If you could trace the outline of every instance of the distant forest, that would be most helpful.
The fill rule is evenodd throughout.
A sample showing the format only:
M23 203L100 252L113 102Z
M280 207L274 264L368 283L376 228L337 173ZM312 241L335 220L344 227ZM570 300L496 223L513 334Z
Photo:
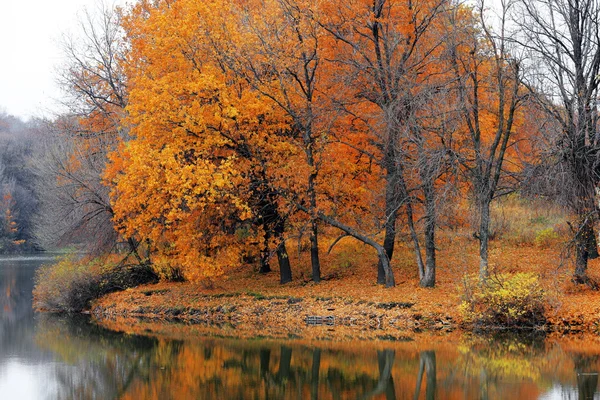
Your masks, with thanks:
M36 172L36 159L39 160L40 151L43 134L43 123L37 120L25 122L13 116L0 112L0 254L23 252L43 249L40 241L35 239L34 225L35 221L39 216L39 197L37 189L38 176Z

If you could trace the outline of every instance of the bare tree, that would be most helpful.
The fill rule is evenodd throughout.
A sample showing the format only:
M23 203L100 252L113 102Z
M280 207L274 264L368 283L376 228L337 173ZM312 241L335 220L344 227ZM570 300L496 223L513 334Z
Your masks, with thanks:
M377 155L365 149L357 149L377 163L384 172L385 187L384 191L383 228L385 233L383 245L389 261L393 257L397 233L397 223L401 210L405 210L407 223L414 246L421 286L430 287L435 285L436 180L441 171L440 157L431 138L438 135L430 124L439 114L424 118L422 114L433 110L432 103L437 96L433 93L443 93L446 82L439 71L432 73L431 65L442 66L440 58L443 52L444 34L439 28L438 22L451 4L444 0L427 3L409 3L405 9L394 1L378 0L369 5L352 1L345 3L332 15L325 19L323 25L341 46L334 62L347 72L344 77L349 88L355 88L354 93L344 93L337 101L343 110L368 126L372 136L370 140L377 150ZM415 209L421 202L424 206L425 262L423 259ZM383 283L386 275L381 261L378 268L378 283ZM363 109L373 109L378 110L370 115ZM357 10L362 13L362 18L355 18ZM337 138L346 144L347 138Z
M101 115L106 126L103 130L104 134L115 134L119 129L123 110L127 103L127 88L124 68L126 44L125 35L121 27L121 14L115 9L111 8L103 2L97 2L95 11L85 10L81 19L79 31L77 36L65 36L63 42L63 51L66 58L66 64L59 70L58 79L67 97L64 104L74 116L87 117Z
M515 114L522 98L519 92L521 71L519 61L509 52L506 26L510 0L501 0L499 16L496 29L486 20L484 12L485 6L484 1L479 2L475 10L475 15L479 20L480 34L468 29L456 31L452 45L452 62L456 79L456 88L460 114L467 129L467 144L465 149L457 149L458 157L471 183L479 219L476 235L480 244L479 249L480 263L479 270L480 278L484 280L488 277L488 254L491 218L490 207L494 198L505 193L498 187L505 174L503 168L514 131ZM482 123L487 114L494 119L495 126L487 133Z
M557 156L569 176L568 195L568 205L577 218L572 225L576 255L574 282L595 285L587 275L588 260L598 257L594 228L598 215L595 199L595 188L599 181L599 155L600 135L598 129L598 93L600 65L600 3L594 0L518 0L514 20L521 33L518 44L527 51L530 73L525 77L527 86L548 115L555 119L563 131L556 145Z
M65 104L70 111L50 125L45 154L36 165L40 179L40 192L44 193L39 234L46 243L50 240L60 243L67 241L82 241L93 250L106 250L112 248L120 238L113 228L113 215L108 188L102 178L108 159L108 155L125 136L121 123L127 101L127 88L124 69L126 44L125 37L120 25L120 14L103 3L97 3L97 10L84 12L80 27L80 34L77 38L65 37L64 50L67 62L58 76L66 95ZM126 240L135 256L141 261L136 250L138 244L132 237Z
M90 154L87 147L83 145L76 133L80 130L75 118L64 118L48 125L47 132L38 156L32 161L38 178L37 183L37 191L41 194L40 209L36 235L39 241L46 247L70 244L84 245L86 249L94 251L110 250L118 240L118 236L113 227L113 216L109 195L109 188L103 184L101 177L106 162L104 154Z

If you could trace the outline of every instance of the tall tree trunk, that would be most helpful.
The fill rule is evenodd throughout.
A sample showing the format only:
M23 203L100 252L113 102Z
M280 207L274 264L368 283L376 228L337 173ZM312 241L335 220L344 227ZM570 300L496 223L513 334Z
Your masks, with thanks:
M308 166L311 170L311 171L308 177L308 188L307 192L309 199L309 213L311 225L310 235L311 251L311 260L312 280L317 283L321 281L320 264L318 242L318 226L316 189L315 187L317 175L317 168L314 157L313 148L312 127L310 124L305 128L303 137ZM312 119L312 111L309 107L308 114L310 116L309 121Z
M265 232L261 252L260 266L259 273L266 273L271 271L269 260L271 256L269 245L271 238L275 238L277 245L276 252L278 260L280 273L280 284L292 281L292 275L290 262L284 240L285 226L285 219L279 212L276 201L277 195L271 187L264 183L266 181L266 177L263 172L261 187L255 191L255 196L261 199L257 205L258 222L262 227Z
M412 206L408 197L408 192L404 179L402 165L398 163L393 143L389 143L390 148L385 154L383 164L386 170L385 207L385 222L384 227L385 233L383 246L387 256L388 262L391 263L393 256L395 246L398 211L403 202L406 202L407 213L416 255L420 272L423 266L418 238L414 228ZM386 280L385 275L385 270L381 261L378 262L378 271L377 284L385 284Z
M290 263L288 254L286 249L285 242L282 241L277 249L277 253L280 270L280 284L284 284L292 281L292 275Z
M420 287L434 287L436 279L436 260L435 237L435 226L434 222L426 221L425 232L425 239L426 261L424 275L420 282Z
M591 174L590 160L574 157L572 161L575 178L575 197L574 202L577 215L577 223L575 235L576 261L573 279L575 283L587 284L597 289L597 284L591 280L587 274L588 264L588 260L593 259L598 257L598 252L596 239L594 229L594 223L597 217L597 213L595 203L595 186ZM585 147L582 141L578 146Z
M283 236L285 225L283 218L279 217L275 227L275 234L279 244L276 250L279 264L280 272L280 283L282 284L287 283L292 281L292 274L290 262L285 243Z
M480 216L478 237L479 241L479 253L480 257L479 276L481 281L487 280L489 273L489 263L488 259L489 251L489 230L491 214L490 213L490 202L487 196L484 198L480 198Z
M393 165L393 160L386 161L392 165L388 169L387 167L385 197L385 222L384 227L385 233L383 245L389 261L392 259L394 251L396 232L396 223L398 211L398 179L396 169ZM378 263L378 273L377 284L385 284L385 271L381 262Z
M260 262L259 273L263 274L271 272L271 269L269 261L270 257L269 242L270 242L271 234L270 230L267 224L263 224L264 231L265 229L263 240L262 247L260 251Z
M587 274L588 264L588 260L597 258L598 254L597 243L593 223L593 215L589 214L582 216L580 216L579 221L578 231L575 238L576 256L576 261L574 275L573 279L576 283L589 284L592 286L597 286L589 278Z
M425 202L425 244L426 262L424 275L420 281L420 286L425 287L434 287L436 278L436 257L435 238L436 218L435 193L434 182L435 176L434 171L426 160L421 160L421 179L424 183L423 187L423 191Z
M311 220L311 232L310 236L311 250L311 260L312 280L317 283L321 281L320 266L319 252L318 241L318 224L316 219Z

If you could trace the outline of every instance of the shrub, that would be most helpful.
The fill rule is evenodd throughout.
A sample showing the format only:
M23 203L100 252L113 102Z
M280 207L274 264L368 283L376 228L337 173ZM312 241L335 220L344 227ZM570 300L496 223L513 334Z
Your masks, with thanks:
M546 247L550 245L554 241L560 237L553 227L548 227L550 228L543 229L536 232L535 240L535 244L540 247Z
M34 309L39 310L57 312L79 312L89 308L91 301L108 293L132 287L145 283L158 282L158 277L149 265L127 265L106 263L106 260L94 259L95 260L82 259L76 260L72 255L59 260L56 264L43 266L37 270L35 279L34 298Z
M492 328L529 329L542 326L545 322L545 316L546 296L544 291L541 287L537 275L530 273L518 273L514 274L500 274L490 278L484 283L475 283L475 279L466 279L466 289L465 298L461 306L461 311L465 322L479 328L487 329Z

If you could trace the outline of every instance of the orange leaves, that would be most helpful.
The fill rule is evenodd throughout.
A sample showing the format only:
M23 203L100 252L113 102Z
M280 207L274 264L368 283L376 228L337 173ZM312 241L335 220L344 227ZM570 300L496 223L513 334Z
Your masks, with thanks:
M358 227L362 237L376 238L390 218L411 202L417 219L424 212L425 186L434 191L452 180L442 166L446 143L463 145L464 126L457 126L456 89L449 89L454 78L447 59L449 30L444 2L426 0L415 3L366 1L330 2L315 0L246 0L214 1L140 1L122 20L129 44L126 69L129 101L123 121L131 136L113 155L104 179L111 185L116 224L121 234L151 240L155 261L183 266L190 276L211 276L251 258L262 239L275 247L285 236L285 230L303 231L309 218L316 237L316 217L322 212L349 226ZM265 207L272 214L286 215L276 234L266 229ZM497 125L492 111L481 116L481 129L487 133ZM493 103L495 94L484 92L482 102ZM471 16L460 16L473 29Z
M192 279L221 274L225 270L243 262L243 258L254 253L258 231L246 221L255 214L249 205L252 176L260 172L266 156L276 158L279 153L290 154L290 148L276 136L287 127L287 121L281 114L252 91L244 80L237 78L222 68L214 52L215 42L221 37L213 31L221 29L219 9L215 4L183 0L172 4L159 3L151 8L148 4L137 6L126 20L125 26L131 39L130 97L127 120L132 138L111 157L112 163L105 177L113 186L112 195L118 229L124 234L150 240L155 252L153 262L183 268L187 277Z

